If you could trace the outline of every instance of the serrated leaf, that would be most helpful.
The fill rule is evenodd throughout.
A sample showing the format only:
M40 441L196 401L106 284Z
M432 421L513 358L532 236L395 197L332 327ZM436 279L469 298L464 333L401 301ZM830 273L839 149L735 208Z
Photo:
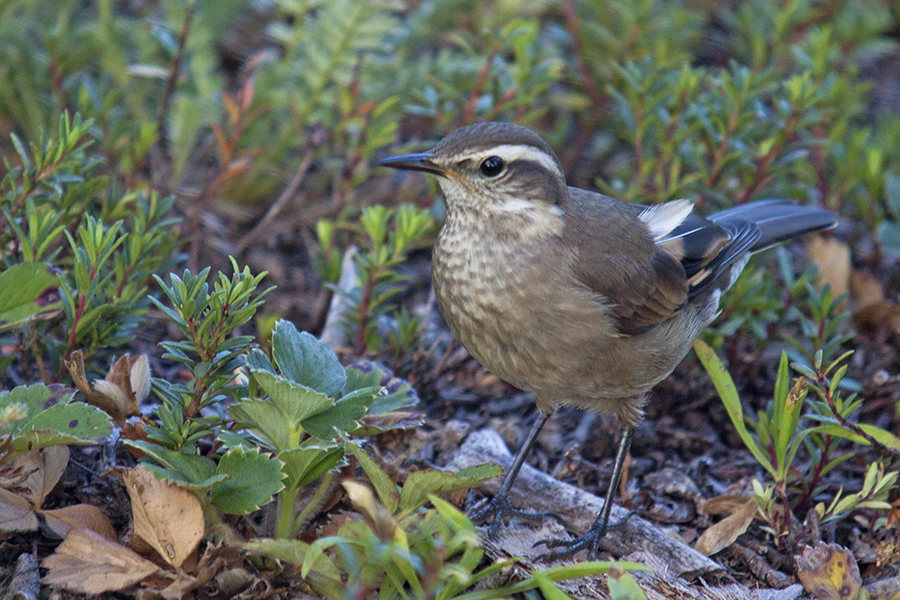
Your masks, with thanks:
M223 475L217 475L215 462L206 457L195 454L186 454L168 449L148 441L142 440L124 440L125 445L138 449L145 453L158 464L144 463L146 467L152 470L162 479L169 480L197 493L204 493L214 484L224 479Z
M298 427L293 427L282 411L272 401L255 399L244 399L229 407L228 412L236 422L237 427L243 429L249 429L260 435L277 450L281 451L291 448L293 439L299 439L300 431Z
M0 331L12 329L35 320L53 318L62 308L62 301L58 290L59 280L57 276L51 273L49 267L42 263L23 263L12 266L0 274Z
M429 494L439 495L476 486L487 480L497 476L502 472L502 468L497 465L484 464L466 468L457 473L432 469L417 471L410 474L403 486L400 499L400 508L403 513L411 512L426 502Z
M280 320L275 324L272 340L273 358L284 376L294 383L305 386L329 396L338 392L346 384L346 376L343 368L333 351L325 344L307 332L299 332L290 321Z
M293 426L299 424L304 420L333 406L334 400L327 395L283 378L266 372L253 370L253 374L260 386L270 397Z
M52 389L40 384L35 384L30 386L20 386L9 392L0 393L0 410L16 404L24 406L26 415L22 418L6 424L0 428L0 436L11 436L14 451L21 452L51 446L66 444L83 444L96 443L111 433L112 425L108 416L101 410L87 404L72 402L73 392L60 386L53 386Z
M239 446L231 449L221 457L217 469L217 474L229 476L227 480L219 482L213 485L210 492L210 504L228 514L246 514L271 501L274 495L284 488L283 482L282 462L263 453L256 449L249 451Z
M838 545L832 544L825 544L820 542L815 548L806 547L800 555L796 557L797 573L806 590L820 600L841 600L856 599L860 593L861 581L858 565L850 551Z
M350 393L335 401L333 406L309 418L302 421L303 428L309 433L321 439L333 439L355 429L359 426L359 421L365 414L367 408L372 402L379 388L364 388Z
M298 488L311 482L336 466L344 462L344 454L340 445L323 443L319 440L311 439L304 442L301 446L289 449L278 454L278 458L283 464L282 469L286 476L284 483L287 489Z

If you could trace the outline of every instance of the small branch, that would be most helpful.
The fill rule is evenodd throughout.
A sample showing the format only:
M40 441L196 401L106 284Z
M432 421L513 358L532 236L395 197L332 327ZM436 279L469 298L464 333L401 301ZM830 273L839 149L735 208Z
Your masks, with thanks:
M166 162L169 162L167 139L165 133L165 126L167 119L170 102L176 88L180 70L181 63L184 57L184 52L194 13L194 6L191 2L186 8L185 17L179 34L177 51L172 62L165 92L161 102L157 122L158 143Z
M827 403L833 415L839 422L841 426L863 438L871 444L873 449L880 454L884 455L888 455L894 458L900 458L900 452L883 444L866 432L858 425L847 420L838 410L825 377L824 373L817 369L816 373L817 377L817 381L823 392Z
M235 253L240 254L251 244L255 242L262 232L267 231L274 220L280 213L289 201L295 194L304 180L313 161L315 146L309 146L294 176L283 191L256 226L241 239L235 246Z
M606 103L600 92L595 79L584 57L584 46L580 30L575 0L564 0L562 4L566 27L572 40L573 54L578 62L578 70L582 87L595 108L588 113L596 118L601 117Z
M490 71L493 61L500 49L500 38L497 38L479 74L476 84L473 88L468 102L465 107L463 117L464 124L469 124L473 122L474 112L479 96L482 94L485 82Z

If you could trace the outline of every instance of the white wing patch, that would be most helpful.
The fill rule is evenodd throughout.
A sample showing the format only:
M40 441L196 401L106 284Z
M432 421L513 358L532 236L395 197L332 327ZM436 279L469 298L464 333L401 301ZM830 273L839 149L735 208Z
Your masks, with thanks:
M680 225L692 211L694 206L693 202L688 200L675 200L647 208L639 214L639 219L646 224L654 241L659 241L664 238Z

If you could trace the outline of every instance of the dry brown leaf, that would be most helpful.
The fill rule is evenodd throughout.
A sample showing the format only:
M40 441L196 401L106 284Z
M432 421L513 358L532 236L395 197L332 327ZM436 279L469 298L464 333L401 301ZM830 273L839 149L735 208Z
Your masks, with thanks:
M202 508L198 499L190 492L168 482L161 481L149 470L142 465L125 473L124 481L132 501L135 533L152 547L168 562L178 568L196 547L203 535L205 526Z
M45 559L42 566L49 570L43 581L47 584L56 585L87 594L98 594L102 592L122 590L141 581L159 570L156 565L117 543L113 542L99 534L89 530L76 529L71 531L67 537L51 556Z
M33 505L24 498L5 489L0 488L0 532L31 531L37 529L38 522L33 509Z
M41 457L43 461L43 469L42 484L40 500L34 503L38 506L42 503L43 499L49 494L59 481L67 466L70 454L67 446L52 446L41 450Z
M867 271L862 271L856 270L851 274L849 284L855 310L858 311L869 306L882 302L885 298L882 283L873 275Z
M710 556L729 546L743 533L747 530L757 511L757 506L753 498L746 498L744 502L736 507L730 515L705 531L695 545L695 549L705 555Z
M807 590L820 600L856 600L860 594L861 580L858 565L850 551L838 545L819 543L815 548L806 547L800 556L796 557L799 578Z
M62 446L55 446L18 455L3 466L0 482L0 531L30 531L36 529L38 522L34 513L40 506L46 496L58 482L67 465L69 457L68 447Z
M119 426L124 425L126 417L139 414L138 404L146 398L150 390L150 375L149 362L145 354L133 357L127 354L115 362L104 379L94 381L94 387L92 391L86 377L82 351L75 351L65 363L77 388L91 404L107 412Z
M856 311L852 314L852 322L855 328L860 334L877 335L884 332L889 334L900 333L900 306L894 303L886 301L881 301Z
M117 541L117 535L110 521L97 506L79 504L58 509L40 511L48 526L61 537L66 538L69 532L74 529L89 529L113 541Z
M744 495L729 495L727 494L714 497L703 501L700 506L700 513L708 515L730 514L747 503L748 496Z
M810 260L817 264L819 277L818 285L820 289L825 283L829 283L834 297L848 292L851 272L851 258L849 246L833 237L826 238L821 236L814 236L807 245Z

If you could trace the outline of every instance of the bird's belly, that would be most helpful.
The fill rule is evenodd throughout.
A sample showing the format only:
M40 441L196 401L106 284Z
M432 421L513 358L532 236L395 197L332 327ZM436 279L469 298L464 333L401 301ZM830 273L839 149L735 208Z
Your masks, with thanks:
M548 252L545 244L539 252L532 252L526 247L510 248L508 244L473 243L469 236L468 245L450 244L440 239L433 254L433 276L436 294L445 320L461 343L483 366L502 379L522 389L533 392L543 405L570 404L602 412L618 414L628 421L639 421L643 395L671 372L689 350L694 333L706 324L691 311L682 312L676 318L641 336L619 336L603 298L576 284L563 253Z
M590 406L593 399L629 397L643 393L674 368L674 364L658 368L647 365L633 366L638 358L616 333L602 299L576 284L563 255L555 256L544 247L540 254L521 247L512 250L506 245L472 245L448 248L445 240L436 246L433 261L435 291L445 320L464 347L490 371L511 384L534 393L547 402Z

